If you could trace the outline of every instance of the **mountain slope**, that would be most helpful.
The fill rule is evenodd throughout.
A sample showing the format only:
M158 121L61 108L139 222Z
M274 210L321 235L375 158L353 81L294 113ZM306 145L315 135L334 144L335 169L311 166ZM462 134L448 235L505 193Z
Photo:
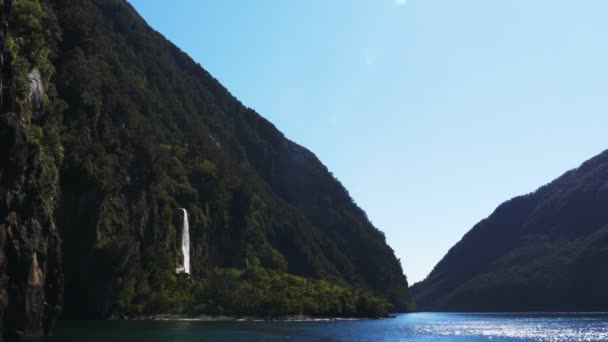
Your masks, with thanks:
M608 277L604 271L605 265L608 261L608 150L531 194L515 198L500 205L491 215L474 226L444 257L425 280L415 285L411 288L421 310L475 311L587 311L606 310L608 306L608 294L604 291L608 284Z
M285 138L272 124L242 104L193 60L148 26L124 0L42 0L43 17L34 19L45 22L43 33L46 68L39 67L48 97L43 115L35 115L25 107L18 114L46 143L55 177L46 180L57 190L45 198L52 225L61 237L62 264L56 267L65 281L64 318L106 318L112 315L163 312L180 312L197 304L192 294L198 288L201 300L207 301L198 311L226 312L225 305L211 301L208 292L214 279L226 279L240 274L221 271L227 268L248 270L242 275L256 284L261 276L298 283L300 279L281 276L287 273L309 278L312 282L322 279L347 290L332 309L315 305L305 310L295 302L270 303L265 307L325 313L353 312L378 302L367 294L388 299L399 310L411 310L413 305L400 264L382 234L369 221L344 188L312 153ZM181 207L189 214L192 279L174 273L183 258L180 247L183 221ZM36 34L28 29L28 15L24 23L13 24L8 31L20 42L28 41ZM22 209L0 206L1 217L14 213L21 222L26 216ZM320 291L339 291L322 283L314 283ZM0 149L9 160L16 153L2 145ZM23 5L40 6L37 0L18 0ZM23 76L37 65L33 63L18 73ZM28 196L36 197L42 191L34 188ZM24 269L31 268L32 259L23 261ZM46 266L40 267L43 276L50 272ZM15 64L7 64L15 72Z
M58 180L63 148L60 141L60 108L56 100L56 92L50 81L53 68L49 60L49 54L56 40L49 34L57 27L53 17L45 15L46 9L36 2L3 0L0 6L0 89L0 339L16 337L17 332L24 336L37 335L50 331L62 304L63 282L61 240L56 224L55 213L59 191Z

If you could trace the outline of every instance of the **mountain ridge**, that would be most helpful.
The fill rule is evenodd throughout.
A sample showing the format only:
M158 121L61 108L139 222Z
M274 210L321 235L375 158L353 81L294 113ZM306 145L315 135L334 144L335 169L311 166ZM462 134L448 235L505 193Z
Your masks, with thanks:
M450 249L425 280L411 287L422 310L477 311L522 311L555 310L573 311L588 310L595 311L605 309L608 305L607 298L596 290L597 284L604 284L606 279L592 272L608 256L602 243L608 224L608 211L604 210L608 203L608 151L604 151L530 194L516 197L502 204L489 216L478 223L457 243Z

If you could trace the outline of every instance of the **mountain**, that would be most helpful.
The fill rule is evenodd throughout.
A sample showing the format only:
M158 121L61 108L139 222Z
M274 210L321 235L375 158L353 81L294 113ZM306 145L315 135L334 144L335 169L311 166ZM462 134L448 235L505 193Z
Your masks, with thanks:
M385 315L388 309L406 311L414 309L402 268L382 233L373 226L342 185L311 151L290 141L267 120L235 99L223 86L191 58L150 27L125 0L3 0L2 5L2 103L0 119L0 317L4 336L37 335L50 330L55 318L92 319L160 313L195 314L240 314ZM183 264L184 213L189 220L190 276L175 273Z
M608 150L582 164L579 168L568 172L549 184L528 195L517 197L502 204L487 218L477 224L455 245L447 253L425 280L414 285L412 291L420 309L432 311L605 311L608 307L608 275L605 271L605 266L608 262Z

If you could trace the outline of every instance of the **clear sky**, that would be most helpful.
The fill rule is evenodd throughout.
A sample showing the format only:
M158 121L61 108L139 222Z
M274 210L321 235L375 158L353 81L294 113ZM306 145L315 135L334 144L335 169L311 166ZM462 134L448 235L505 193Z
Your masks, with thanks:
M608 147L608 1L598 0L247 0L129 0L149 24L193 57L245 104L273 122L287 137L311 149L336 175L378 228L383 230L401 262L411 284L424 278L452 245L477 222L490 214L498 204L512 197L532 191Z

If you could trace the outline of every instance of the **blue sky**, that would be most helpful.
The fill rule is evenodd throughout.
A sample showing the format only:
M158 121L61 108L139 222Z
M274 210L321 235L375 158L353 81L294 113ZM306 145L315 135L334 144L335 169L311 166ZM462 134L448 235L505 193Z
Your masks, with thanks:
M286 136L312 150L336 175L378 228L384 231L391 246L401 260L410 283L423 279L453 244L478 221L488 216L498 204L516 195L528 193L607 148L608 106L608 1L598 0L563 1L559 0L255 0L129 0L149 24L189 54L243 102L273 122Z

